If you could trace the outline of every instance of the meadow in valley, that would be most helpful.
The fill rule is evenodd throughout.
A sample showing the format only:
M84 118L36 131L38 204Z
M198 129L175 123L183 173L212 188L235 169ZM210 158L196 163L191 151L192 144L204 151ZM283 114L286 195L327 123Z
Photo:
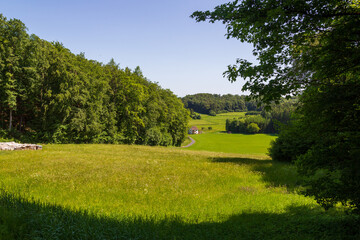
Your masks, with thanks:
M211 116L204 114L200 114L202 119L193 119L189 122L189 126L196 126L201 132L201 134L192 134L191 137L197 142L187 149L192 150L202 150L218 152L231 153L262 155L266 155L271 141L275 139L277 135L271 134L230 134L225 131L225 124L226 120L245 116L245 112L233 112L231 113L226 113L218 114L215 116ZM187 142L182 145L188 144Z
M221 59L226 52L218 42L207 50L199 48L215 38L187 25L177 25L172 19L181 15L172 11L196 9L194 5L175 7L171 4L121 1L121 8L131 15L118 14L119 7L107 6L117 14L100 15L106 1L92 11L83 11L81 4L65 6L75 10L64 19L62 14L55 22L65 24L69 36L64 38L67 43L76 36L80 43L89 43L89 49L100 50L91 56L105 56L102 61L86 58L84 52L76 53L54 39L46 40L30 32L21 20L0 15L0 142L42 143L42 150L0 151L0 240L48 240L189 239L251 239L360 239L360 120L360 68L355 64L360 58L360 14L358 1L260 1L235 1L215 7L213 11L194 11L191 16L195 21L223 22L226 29L226 37L253 44L256 63L237 58L235 65L224 64L225 73L217 75L208 71L221 63L207 63L203 60ZM244 78L242 89L250 95L232 95L211 84L210 75L226 77L231 83ZM26 8L27 21L33 16L39 18L59 7L16 3L13 7L21 18L21 8ZM148 78L137 65L132 69L116 61L105 52L113 53L120 62L130 59L150 60L155 66L144 65ZM159 77L176 84L173 89L183 88L182 94L172 92ZM110 34L95 32L91 25L105 31L111 22ZM188 128L197 126L201 134L188 135ZM107 36L103 41L86 34L86 29L97 36ZM230 52L246 58L246 54L231 47ZM55 39L61 39L61 27L48 24L60 34ZM197 33L203 37L192 49L190 43L198 38ZM201 93L179 96L205 90L219 94ZM121 22L121 31L114 31L114 26ZM111 16L122 16L124 20L115 20ZM135 4L133 10L127 10L128 4ZM186 55L182 57L173 50L179 50ZM96 25L90 22L96 14ZM29 24L33 30L40 25ZM183 44L167 46L168 42ZM170 36L180 41L168 41ZM124 36L133 38L122 42ZM76 20L69 17L75 13ZM162 27L159 23L171 24ZM42 32L51 33L48 28Z
M358 226L353 216L346 215L340 207L326 212L311 198L298 194L301 190L295 168L290 164L273 162L264 154L221 153L205 151L193 151L172 147L154 147L144 146L92 144L88 145L45 145L43 151L0 151L0 181L1 185L0 210L0 239L322 239L354 238L359 236Z

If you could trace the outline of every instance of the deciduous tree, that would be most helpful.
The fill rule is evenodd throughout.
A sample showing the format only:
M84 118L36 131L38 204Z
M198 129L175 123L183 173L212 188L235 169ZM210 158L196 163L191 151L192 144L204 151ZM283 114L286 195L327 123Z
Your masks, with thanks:
M251 63L245 59L238 59L235 65L230 65L225 73L230 81L236 81L239 76L247 80L242 90L249 90L253 96L268 104L279 101L283 96L289 97L304 92L300 99L302 104L295 126L284 131L273 145L272 154L284 159L294 159L301 174L306 177L306 194L315 196L316 200L326 208L340 202L360 212L360 171L359 160L360 138L360 33L360 2L356 0L245 0L241 1L237 0L217 7L212 11L196 12L191 16L198 21L221 21L226 25L228 38L233 38L252 43L254 47L253 53L257 58L258 64ZM294 144L295 134L300 131L303 140L302 149L292 149L299 147ZM298 154L292 158L288 153Z

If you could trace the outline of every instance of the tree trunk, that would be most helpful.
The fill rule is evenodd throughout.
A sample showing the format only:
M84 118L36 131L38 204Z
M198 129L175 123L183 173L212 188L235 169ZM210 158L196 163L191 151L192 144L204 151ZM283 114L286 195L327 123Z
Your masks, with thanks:
M23 121L23 117L21 114L20 119L19 130L21 133Z
M10 118L9 127L9 131L11 131L12 127L12 111L14 110L10 109Z

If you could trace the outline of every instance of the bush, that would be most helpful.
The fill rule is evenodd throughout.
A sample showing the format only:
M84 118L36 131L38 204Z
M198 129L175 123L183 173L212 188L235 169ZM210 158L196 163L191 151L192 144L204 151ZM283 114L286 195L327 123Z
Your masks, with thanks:
M286 125L282 125L280 128L280 132L277 139L271 142L271 145L269 149L269 155L272 159L276 161L287 162L294 162L297 158L299 156L307 152L310 147L312 146L313 142L309 134L306 134L307 130L302 127L302 123L298 120L293 119L290 123Z
M294 161L297 167L299 173L303 178L304 193L308 196L313 196L318 203L326 209L341 203L360 215L360 134L358 130L360 125L360 109L356 107L360 105L360 99L359 95L360 89L359 85L348 86L328 86L320 90L316 87L306 90L301 97L301 115L298 115L296 119L291 120L289 125L281 128L280 134L276 141L272 143L270 150L270 155L274 160L283 161ZM352 103L356 100L356 104Z
M160 145L163 146L171 146L173 144L173 140L171 134L167 132L163 133L162 134L162 139Z
M209 115L212 116L216 116L216 112L212 110L210 110Z
M196 120L197 119L201 119L201 115L194 112L193 113L192 112L190 116L191 118Z
M212 130L212 127L208 127L208 130Z
M160 129L156 128L151 128L146 131L146 137L145 144L152 146L156 146L161 144L160 143L162 142L162 135Z
M255 123L250 123L247 127L247 132L250 133L256 133L260 131L260 130L259 126Z

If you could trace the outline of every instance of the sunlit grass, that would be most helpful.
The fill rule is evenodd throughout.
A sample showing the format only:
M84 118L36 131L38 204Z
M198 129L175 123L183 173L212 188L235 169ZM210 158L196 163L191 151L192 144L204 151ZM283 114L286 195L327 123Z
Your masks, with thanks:
M232 153L263 155L267 154L270 142L276 138L276 135L264 134L226 134L226 119L231 119L245 116L245 112L234 112L230 113L217 114L216 116L212 116L201 114L201 120L191 120L189 126L196 126L203 132L200 134L190 136L197 142L187 149L189 150L203 150L215 152ZM209 131L208 126L213 129Z
M206 134L191 135L191 137L197 142L191 146L188 150L204 150L208 151L229 153L252 154L258 154L263 155L267 153L270 146L270 142L276 138L276 136L265 134L237 134L215 133L204 133Z
M196 120L192 119L190 120L189 125L192 126L196 126L202 131L207 133L211 132L226 131L225 127L226 119L231 119L235 118L244 117L246 112L232 112L230 113L226 113L218 114L215 116L210 116L206 114L199 114L201 115L201 119ZM209 127L213 128L210 130L207 128ZM204 128L203 130L201 129Z
M252 204L243 198L250 195L253 201L263 201L265 196L269 201L269 191L261 180L262 174L251 172L256 163L239 165L217 160L229 157L219 154L181 151L174 149L131 146L91 145L51 145L45 147L45 151L21 152L8 152L0 156L1 174L0 179L3 186L11 192L19 192L26 196L75 209L84 209L110 216L145 216L152 215L160 218L170 214L180 216L190 221L209 220L208 217L219 220L218 215L238 213L245 209L251 208ZM256 190L250 194L241 190L243 180L247 180L246 186ZM272 207L264 203L261 208L265 211L270 211ZM300 197L289 195L291 199ZM263 164L262 160L256 160Z
M298 194L298 179L294 167L288 164L274 163L264 155L253 155L214 153L202 151L190 151L174 148L115 145L48 145L41 151L0 152L0 180L2 191L0 198L0 228L8 239L17 239L13 236L32 236L27 239L41 239L36 237L55 234L57 239L75 238L80 239L98 239L106 233L106 239L174 239L177 235L179 239L233 239L238 236L246 236L247 232L267 237L282 237L282 231L273 231L272 226L287 228L289 219L298 224L305 224L310 221L309 225L301 227L298 233L294 230L287 232L285 240L293 236L307 237L315 216L324 221L337 222L344 218L342 213L333 212L326 215L312 199ZM75 236L80 231L88 237ZM66 226L59 230L59 224ZM249 234L248 239L253 239ZM270 230L271 234L265 234Z

